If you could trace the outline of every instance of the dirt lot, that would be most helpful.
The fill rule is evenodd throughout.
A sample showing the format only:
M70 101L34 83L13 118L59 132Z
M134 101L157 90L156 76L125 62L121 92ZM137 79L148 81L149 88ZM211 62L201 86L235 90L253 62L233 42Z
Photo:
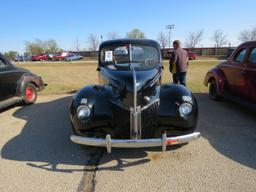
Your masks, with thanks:
M202 137L198 140L180 148L172 147L165 154L156 149L116 150L110 155L103 150L84 150L69 141L71 130L69 122L68 106L71 95L40 96L37 104L21 108L15 107L0 113L0 192L38 191L61 191L168 191L252 191L256 191L256 115L236 105L227 101L216 103L209 100L206 94L196 94L199 103L200 111L198 130L202 133Z

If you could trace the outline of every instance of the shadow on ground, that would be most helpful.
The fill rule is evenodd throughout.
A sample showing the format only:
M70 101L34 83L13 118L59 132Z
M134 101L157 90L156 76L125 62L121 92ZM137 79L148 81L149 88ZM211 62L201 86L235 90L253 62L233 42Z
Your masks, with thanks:
M94 158L99 157L105 153L105 150L83 149L78 145L72 143L69 138L72 133L69 118L69 103L72 97L70 96L43 103L36 104L20 108L13 114L14 117L25 120L26 124L21 130L20 134L8 141L1 150L1 156L5 159L26 162L28 166L30 166L50 171L69 172L88 170L84 165L95 165L98 160ZM138 158L139 160L130 164L123 165L124 166L134 166L139 164L148 162L148 159L140 159L147 157L147 153L142 150L138 151L133 151L133 153L124 153L120 158ZM81 168L63 168L63 165L84 166ZM116 159L120 163L117 169L122 167L122 159Z
M5 159L25 162L30 166L50 171L68 172L81 171L95 171L95 166L99 161L100 157L105 154L105 150L94 149L88 150L81 149L78 145L71 143L69 137L72 133L70 125L68 107L71 97L62 98L21 108L16 111L13 116L20 119L26 120L26 124L22 129L20 134L13 138L5 144L1 151L1 156ZM232 103L225 101L217 103L209 100L207 94L195 94L198 100L200 112L198 128L202 134L216 150L225 156L239 163L252 168L256 169L256 119L254 114ZM113 167L99 168L99 170L106 170L123 171L125 168L149 162L148 151L162 150L160 149L115 149L112 154L107 156L104 161L100 161L101 164L114 160L118 163ZM64 165L84 166L81 168L67 168ZM174 150L178 147L172 147L168 150ZM130 159L133 161L126 161Z
M212 101L209 99L208 94L195 94L197 98L199 106L199 115L198 129L201 133L202 137L206 138L209 142L218 152L232 160L243 165L256 169L256 114L242 107L235 103L226 100L222 100L218 102Z

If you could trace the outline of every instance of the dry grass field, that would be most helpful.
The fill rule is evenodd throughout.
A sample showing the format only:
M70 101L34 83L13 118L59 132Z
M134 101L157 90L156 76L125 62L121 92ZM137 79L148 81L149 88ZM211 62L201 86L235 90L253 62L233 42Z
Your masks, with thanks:
M66 62L32 63L26 63L18 64L16 65L28 69L37 74L41 76L48 85L44 91L40 94L57 94L70 93L74 92L82 87L90 84L94 84L98 82L98 75L96 71L97 65L97 61L89 60L88 61ZM190 61L189 67L188 78L187 83L189 88L194 92L206 92L207 88L203 84L203 80L206 73L210 68L216 65L220 61L214 60L198 60L194 61ZM170 73L168 69L168 61L164 61L164 67L163 82L165 83L171 81L171 77Z

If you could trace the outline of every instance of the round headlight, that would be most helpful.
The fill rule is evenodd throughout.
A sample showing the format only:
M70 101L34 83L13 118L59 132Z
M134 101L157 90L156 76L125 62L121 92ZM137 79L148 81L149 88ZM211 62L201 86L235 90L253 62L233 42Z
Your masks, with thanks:
M180 105L179 108L180 115L183 117L186 117L190 112L191 114L192 109L192 105L189 103L184 103Z
M82 105L78 107L77 111L77 115L78 119L83 120L85 120L89 118L91 114L91 109L86 105Z

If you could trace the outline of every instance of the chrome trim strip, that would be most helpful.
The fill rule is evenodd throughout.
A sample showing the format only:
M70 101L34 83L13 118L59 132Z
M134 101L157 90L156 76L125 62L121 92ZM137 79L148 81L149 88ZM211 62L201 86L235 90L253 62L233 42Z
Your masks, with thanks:
M144 106L145 107L141 108L141 112L142 111L148 108L152 105L156 103L160 104L159 103L160 99L159 98L155 100L149 104Z
M131 70L133 74L133 78L134 94L134 103L133 110L131 107L131 113L130 118L131 116L130 125L131 139L141 139L141 111L140 106L137 106L137 82L135 69L132 63L130 63L130 70Z
M100 138L92 138L73 135L70 136L71 141L78 144L85 145L101 147L106 147L108 152L111 152L111 148L136 148L157 147L161 147L162 145L162 150L165 151L167 145L174 145L186 143L190 142L199 138L200 137L200 133L199 132L195 132L190 134L180 136L172 137L167 137L166 134L163 134L162 138L146 139L111 139L110 135L106 135L106 139Z
M133 106L135 112L137 108L137 83L136 74L133 64L130 64L130 68L133 74L133 78L134 90L134 108Z

